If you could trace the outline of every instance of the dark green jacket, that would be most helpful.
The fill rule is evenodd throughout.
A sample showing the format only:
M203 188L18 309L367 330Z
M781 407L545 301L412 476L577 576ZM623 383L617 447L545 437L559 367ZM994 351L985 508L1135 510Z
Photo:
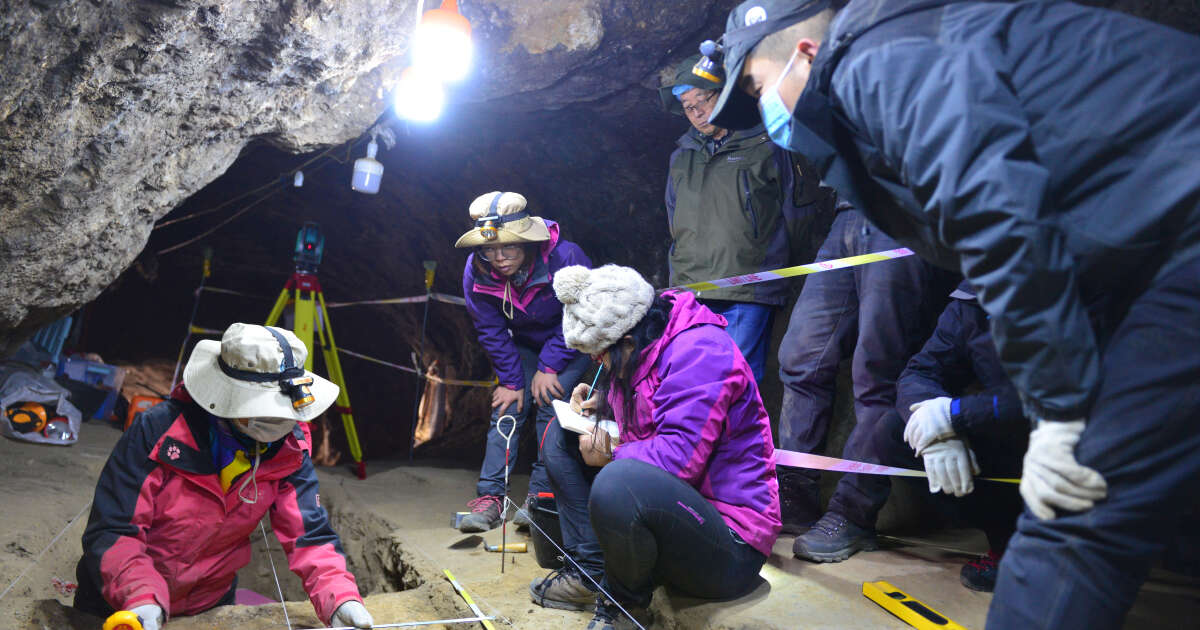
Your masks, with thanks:
M678 147L671 156L665 199L673 243L670 256L670 281L672 286L733 276L810 262L812 258L810 229L822 206L829 207L830 195L823 195L814 173L811 178L788 151L775 146L761 126L749 130L735 132L713 152L713 143L692 128L678 140ZM788 282L776 281L703 292L701 298L783 305L789 294Z

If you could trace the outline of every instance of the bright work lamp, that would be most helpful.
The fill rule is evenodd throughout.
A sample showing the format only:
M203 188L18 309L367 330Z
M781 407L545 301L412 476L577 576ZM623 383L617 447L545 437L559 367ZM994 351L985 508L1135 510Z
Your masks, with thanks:
M426 12L421 19L415 34L413 49L413 57L414 65L442 82L451 83L464 79L470 70L473 51L471 36L471 26L468 20L459 13L456 0L444 0L439 8Z
M400 117L417 122L429 122L435 120L440 114L445 102L445 89L439 81L425 72L415 67L408 67L402 74L393 94L395 111Z

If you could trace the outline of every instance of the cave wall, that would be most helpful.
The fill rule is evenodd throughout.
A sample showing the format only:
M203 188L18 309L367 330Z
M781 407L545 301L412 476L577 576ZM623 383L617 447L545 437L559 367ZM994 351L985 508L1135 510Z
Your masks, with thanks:
M249 143L265 142L292 153L343 143L358 136L387 110L386 97L407 62L405 52L419 2L415 0L288 0L280 2L241 0L42 0L23 2L4 0L0 24L0 202L0 353L6 353L37 327L97 297L142 251L154 222L223 173ZM458 102L485 102L495 111L539 111L583 103L611 102L610 96L647 82L679 46L693 47L698 31L719 21L732 2L574 0L547 2L465 0L460 8L474 24L479 72L454 96Z
M566 0L555 2L461 0L460 9L473 23L477 48L475 74L451 92L452 105L435 125L401 124L387 113L385 95L402 67L417 2L370 0L283 2L6 2L0 0L0 129L0 346L9 346L49 319L90 301L82 347L111 359L175 358L191 311L203 247L215 249L213 285L266 297L261 299L204 294L196 324L219 329L234 321L261 321L288 276L295 233L306 219L320 222L327 236L326 261L319 272L330 302L421 294L421 260L439 261L435 290L458 295L464 254L451 245L468 224L465 208L476 195L496 189L523 192L536 212L562 222L565 236L581 244L594 261L633 265L658 286L665 286L667 235L661 199L668 155L687 122L660 112L654 88L662 72L723 29L725 13L737 2ZM392 455L406 440L416 386L412 377L351 358L342 359L368 456ZM338 308L332 315L340 346L406 365L418 341L422 308L413 306ZM424 355L458 378L486 378L491 371L461 307L433 304ZM447 436L425 448L428 454L458 454L476 447L486 428L486 390L451 388L447 397L452 426ZM349 190L350 163L365 152L364 131L378 120L396 132L397 146L379 153L386 168L381 194L369 197ZM1192 32L1200 31L1200 2L1102 1L1092 3L1124 10ZM306 185L297 190L278 177L330 150L306 168ZM772 375L764 388L772 400L779 385ZM199 212L199 218L166 225Z

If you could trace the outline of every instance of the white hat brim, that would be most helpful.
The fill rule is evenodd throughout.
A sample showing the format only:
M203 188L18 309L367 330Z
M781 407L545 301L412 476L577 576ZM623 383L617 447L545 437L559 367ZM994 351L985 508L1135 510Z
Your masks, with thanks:
M295 409L289 396L283 392L276 382L256 383L238 380L226 375L221 369L217 361L221 350L221 342L213 340L201 340L196 346L184 370L183 381L188 393L200 406L213 415L224 418L245 418L262 417L285 418L308 422L318 417L336 401L339 393L339 386L307 370L304 375L314 378L310 388L315 402L301 409Z

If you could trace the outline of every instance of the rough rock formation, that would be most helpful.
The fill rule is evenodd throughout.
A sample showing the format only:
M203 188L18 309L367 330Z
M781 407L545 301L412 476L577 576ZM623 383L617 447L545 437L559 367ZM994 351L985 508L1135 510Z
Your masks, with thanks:
M384 109L376 94L407 42L399 25L412 24L416 6L412 1L368 0L297 2L218 1L106 2L47 1L5 3L0 15L0 120L4 130L0 146L0 277L4 277L0 315L0 346L34 327L91 299L123 270L143 247L153 222L224 171L248 142L259 138L295 152L354 137Z
M142 248L155 221L223 172L249 142L263 141L293 153L341 143L359 135L387 109L384 97L402 66L418 3L414 0L375 0L258 2L250 0L100 1L4 2L0 17L0 110L0 297L0 352L43 323L91 300L126 268ZM629 2L578 0L550 3L463 1L461 10L476 24L477 62L488 69L456 96L461 101L499 101L506 107L533 110L599 100L647 80L667 56L730 2Z

